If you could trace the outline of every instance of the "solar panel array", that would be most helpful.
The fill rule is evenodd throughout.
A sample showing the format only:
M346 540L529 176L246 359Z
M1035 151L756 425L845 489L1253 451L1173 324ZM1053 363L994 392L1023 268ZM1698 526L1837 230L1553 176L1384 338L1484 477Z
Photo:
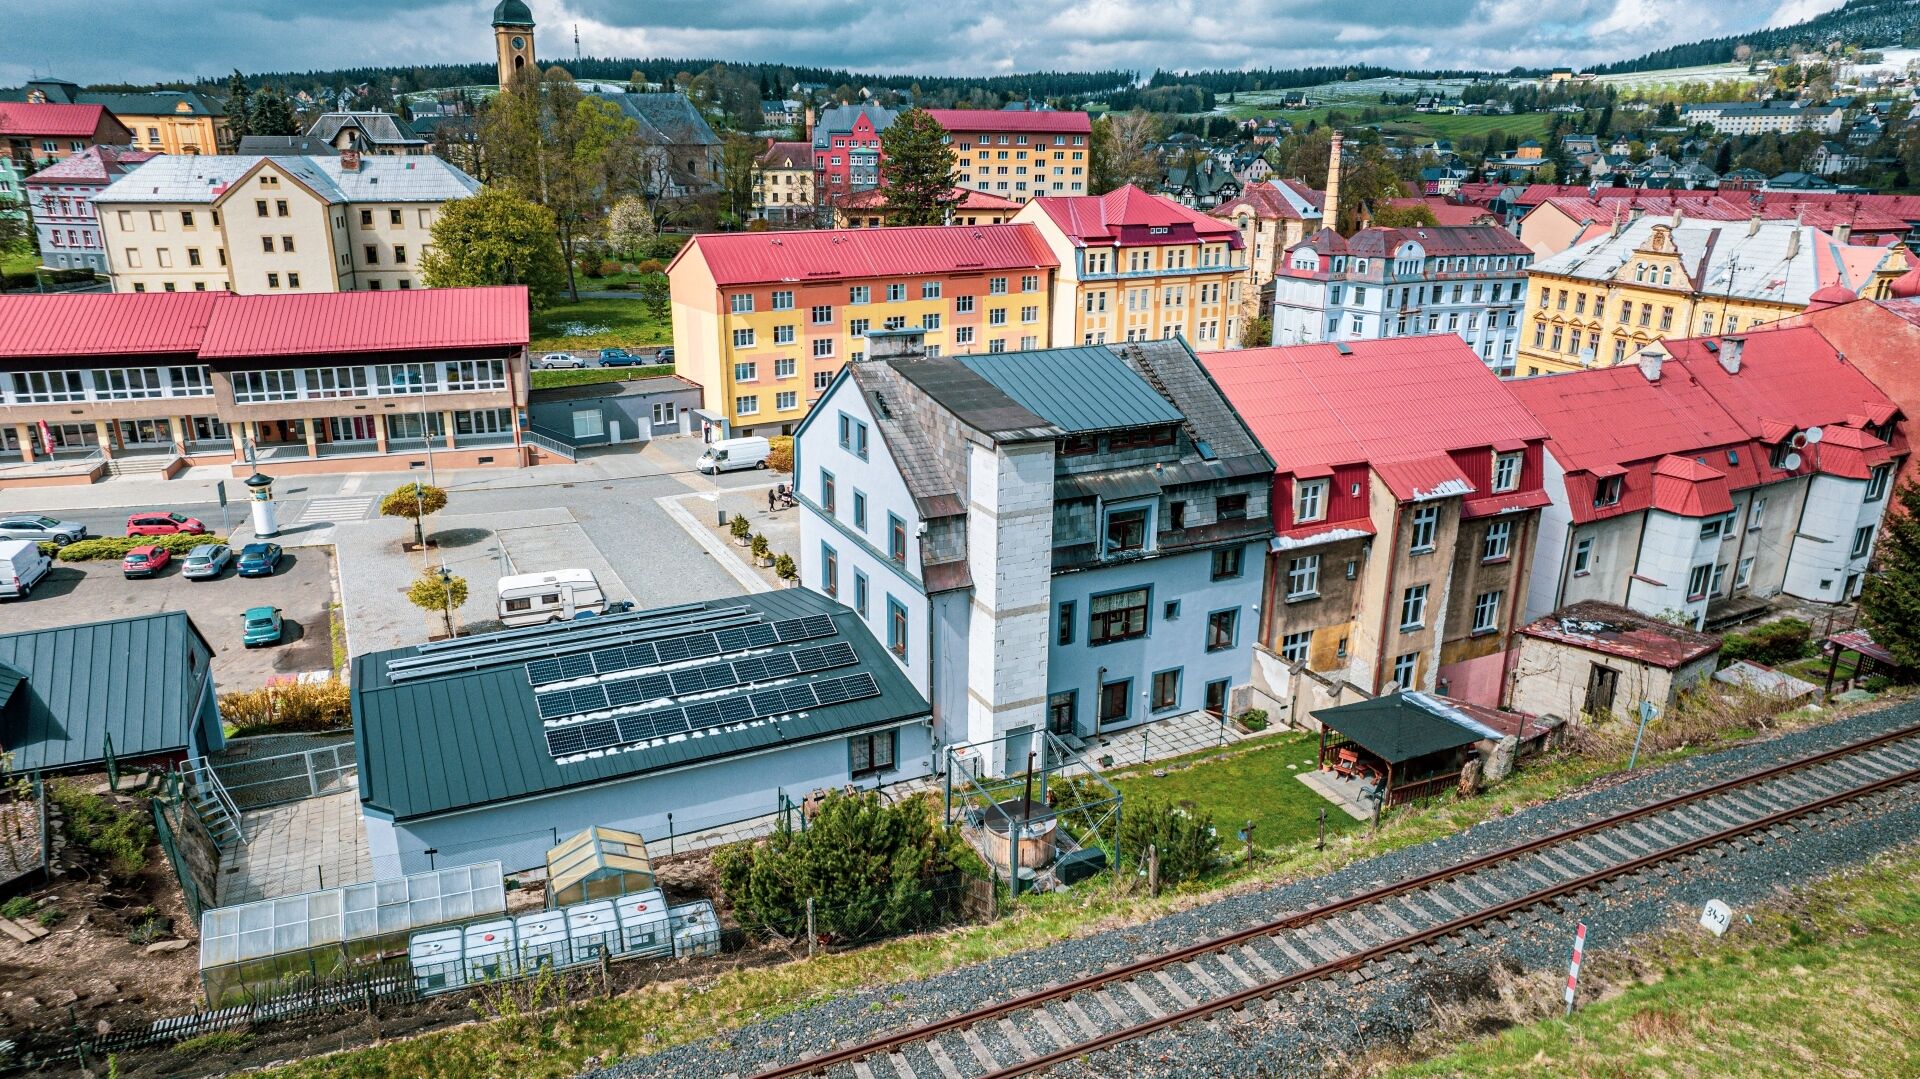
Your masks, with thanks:
M880 696L875 678L867 672L742 694L722 699L647 711L633 715L586 722L547 731L546 737L550 753L557 758L597 751L617 749L658 739L782 715L812 707L835 705Z
M614 680L571 689L559 689L536 693L536 703L542 720L553 720L615 708L631 707L647 701L726 689L852 665L857 661L851 643L835 642L821 646L798 649L791 652L761 655Z
M725 628L717 630L605 648L581 654L539 660L525 665L529 682L535 686L730 654L736 652L834 635L836 629L830 615L813 615L802 618Z

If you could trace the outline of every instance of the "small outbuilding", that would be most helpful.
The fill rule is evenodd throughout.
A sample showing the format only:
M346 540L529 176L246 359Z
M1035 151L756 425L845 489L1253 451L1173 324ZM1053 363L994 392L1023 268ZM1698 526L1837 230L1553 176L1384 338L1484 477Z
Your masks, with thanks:
M1580 715L1637 719L1641 701L1669 711L1684 693L1707 682L1715 671L1721 644L1719 637L1666 623L1618 605L1597 601L1581 601L1551 613L1522 628L1509 705L1518 713L1566 718Z
M603 827L594 827L581 832L549 851L547 858L547 885L549 906L560 906L592 900L613 898L656 888L656 882L643 837L636 833Z
M647 441L657 437L689 433L696 418L691 414L701 406L702 391L700 385L677 374L627 380L535 389L529 393L530 422L536 430L556 432L582 447Z
M1409 694L1397 693L1315 711L1312 716L1321 722L1319 764L1322 770L1385 792L1383 806L1391 806L1441 793L1457 784L1466 759L1484 735L1408 699Z

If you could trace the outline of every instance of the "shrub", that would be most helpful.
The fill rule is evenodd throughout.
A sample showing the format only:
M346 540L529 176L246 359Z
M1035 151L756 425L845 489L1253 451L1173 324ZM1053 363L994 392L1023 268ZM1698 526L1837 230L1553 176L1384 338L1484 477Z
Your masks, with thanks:
M203 1054L234 1052L246 1047L251 1041L252 1034L244 1031L228 1030L217 1030L182 1041L170 1047L170 1052L185 1057L197 1057Z
M100 537L81 540L58 550L58 560L71 562L122 559L132 548L150 545L168 550L177 555L184 554L199 545L225 543L227 538L218 536L177 534L163 537Z
M303 682L221 694L219 702L222 718L234 727L235 736L270 732L319 731L351 728L352 722L349 687L337 678L319 682Z
M794 439L790 436L774 436L769 439L769 450L767 460L768 469L791 474L794 466Z
M889 935L935 923L947 914L940 877L978 863L959 837L940 826L931 800L917 797L890 806L872 792L850 795L830 793L805 831L778 830L765 841L723 847L713 855L723 891L742 925L761 935L790 938L805 935L808 898L814 899L815 930L845 942Z
M782 553L776 559L773 567L777 577L784 581L793 581L798 577L797 565L790 555Z
M751 525L745 515L736 515L730 520L729 529L731 536L737 540L746 539L751 532Z
M1130 800L1123 813L1115 839L1119 850L1138 865L1145 866L1147 846L1152 845L1158 852L1161 884L1175 884L1203 876L1217 867L1220 859L1220 841L1210 814L1193 812L1153 799L1136 804Z
M764 535L755 534L751 543L751 552L756 558L763 559L769 556L770 550L770 544Z
M91 793L74 780L61 780L49 784L50 797L63 813L67 833L78 844L104 860L113 876L124 880L137 875L146 865L149 849L156 839L148 814L141 811L120 809L103 797Z
M1884 674L1873 674L1866 679L1862 686L1867 692L1878 694L1886 691L1893 683L1892 678Z
M0 917L5 917L9 919L22 919L30 916L36 908L36 902L27 896L15 896L0 904Z
M638 274L659 274L664 272L664 264L657 259L649 258L638 263L635 269Z
M610 260L603 260L598 262L595 268L598 272L594 275L602 278L610 277L620 272L619 264Z
M415 545L424 546L423 518L444 509L448 502L446 492L441 488L416 481L402 486L384 496L380 504L381 516L411 519L415 526Z
M1749 631L1724 635L1722 643L1722 658L1730 662L1743 659L1770 665L1793 661L1807 656L1811 650L1811 626L1805 621L1794 618L1785 618L1757 626Z
M65 912L55 907L49 906L41 910L35 919L42 928L50 928L66 918Z
M1260 731L1266 729L1268 725L1268 713L1263 709L1253 708L1242 712L1237 718L1241 726L1250 731Z

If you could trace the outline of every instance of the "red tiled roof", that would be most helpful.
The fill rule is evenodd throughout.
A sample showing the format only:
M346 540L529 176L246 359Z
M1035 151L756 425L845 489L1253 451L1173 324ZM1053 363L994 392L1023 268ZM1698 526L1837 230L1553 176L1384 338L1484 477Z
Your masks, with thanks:
M1120 244L1165 244L1192 243L1201 240L1223 240L1236 249L1243 246L1238 231L1230 224L1129 184L1101 196L1047 196L1033 200L1076 246Z
M953 204L953 209L963 211L1018 210L1023 204L986 192L964 188L949 189L948 196L958 196L958 201ZM883 209L888 205L884 188L870 188L855 192L840 201L839 208L872 210Z
M91 138L101 123L104 107L100 105L11 102L0 102L0 132L5 134L75 138Z
M1310 217L1321 217L1325 199L1324 191L1315 190L1299 180L1283 179L1249 185L1241 195L1209 211L1211 216L1226 218L1234 210L1243 206L1252 210L1257 217L1264 219L1306 220Z
M1653 480L1652 503L1654 507L1680 516L1700 517L1731 512L1733 505L1726 474L1695 459L1666 454L1655 463L1652 470Z
M1477 489L1448 454L1436 453L1374 463L1374 468L1390 491L1401 501L1420 501L1448 497L1463 497Z
M789 232L704 234L693 237L668 267L670 271L697 249L718 286L892 276L907 276L1054 267L1059 264L1034 225L1010 224L969 226L919 226L872 229L802 230Z
M225 297L223 293L155 293L8 294L0 297L0 358L27 358L174 353L195 353L203 339L215 302Z
M1501 381L1460 337L1453 333L1372 340L1219 351L1201 354L1203 363L1284 474L1302 466L1388 461L1439 454L1509 441L1528 442L1545 439L1547 432L1514 398L1511 383Z
M1521 628L1522 635L1673 669L1719 650L1721 641L1716 637L1665 624L1620 606L1598 601L1582 601L1557 610Z
M952 109L929 109L928 114L943 127L952 132L989 132L1067 134L1090 134L1090 119L1088 113L1077 111Z
M529 335L526 290L521 286L507 287L241 296L223 292L14 295L0 297L0 358L39 358L182 353L217 358L480 347L525 346Z

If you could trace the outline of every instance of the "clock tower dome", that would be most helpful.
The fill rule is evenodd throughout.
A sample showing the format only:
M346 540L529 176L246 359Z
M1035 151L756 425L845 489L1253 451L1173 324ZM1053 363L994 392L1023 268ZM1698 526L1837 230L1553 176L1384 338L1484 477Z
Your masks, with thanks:
M533 34L535 24L530 10L524 0L500 0L493 13L492 25L495 31L499 86L504 90L521 70L535 66Z

